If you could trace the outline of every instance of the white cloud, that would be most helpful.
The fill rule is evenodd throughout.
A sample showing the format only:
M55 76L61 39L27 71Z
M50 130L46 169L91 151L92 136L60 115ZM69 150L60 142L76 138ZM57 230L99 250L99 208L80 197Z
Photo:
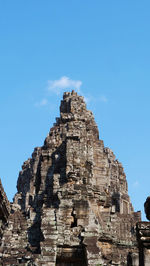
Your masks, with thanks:
M43 99L39 102L36 102L35 105L37 107L41 107L47 105L48 102L47 99Z
M103 96L100 96L99 100L102 102L106 103L107 101L108 103L108 100L106 96L102 95Z
M139 185L139 181L136 180L133 184L133 187L138 187Z
M80 89L80 86L81 88L82 82L79 80L73 80L66 76L61 77L60 79L56 80L49 80L48 83L48 90L53 92L57 94L59 94L65 89L76 89L79 93Z

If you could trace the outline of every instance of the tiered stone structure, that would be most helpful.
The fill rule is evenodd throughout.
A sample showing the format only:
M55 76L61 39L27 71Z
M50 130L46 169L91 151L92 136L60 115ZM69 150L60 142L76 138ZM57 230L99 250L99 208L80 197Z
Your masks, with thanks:
M0 259L0 265L20 265L71 266L118 265L139 266L139 256L138 243L136 239L136 223L140 221L140 212L134 212L128 193L126 177L121 163L116 160L113 152L109 149L104 147L103 141L99 139L99 132L92 113L87 110L83 97L79 96L73 91L64 94L60 109L60 118L57 118L46 139L43 146L34 150L32 157L25 162L19 175L17 186L18 191L14 199L7 225L3 234L2 241Z

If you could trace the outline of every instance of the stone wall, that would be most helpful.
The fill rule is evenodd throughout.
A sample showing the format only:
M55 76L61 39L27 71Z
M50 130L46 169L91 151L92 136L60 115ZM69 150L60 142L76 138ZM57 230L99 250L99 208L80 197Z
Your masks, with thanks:
M150 264L150 222L139 222L137 225L137 237L139 249L139 265L142 266L149 266Z
M1 240L5 226L7 222L10 211L10 204L7 198L6 193L5 193L0 179L0 243L1 245Z

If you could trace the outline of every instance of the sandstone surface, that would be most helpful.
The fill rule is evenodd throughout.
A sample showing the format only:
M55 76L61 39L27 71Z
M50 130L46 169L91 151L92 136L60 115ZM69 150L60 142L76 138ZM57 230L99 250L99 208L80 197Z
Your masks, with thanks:
M139 248L136 236L136 224L141 221L141 216L140 212L134 212L128 193L128 189L126 177L121 163L116 159L114 154L109 148L105 148L102 140L99 139L99 133L92 112L87 110L83 97L79 96L75 91L64 93L60 108L60 117L56 118L56 122L46 138L42 147L35 148L31 158L24 162L22 170L19 174L17 185L17 191L10 212L8 207L8 213L4 211L5 207L0 207L6 218L5 229L2 234L1 238L0 265L30 265L61 266L66 265L70 266L95 265L118 265L139 266Z

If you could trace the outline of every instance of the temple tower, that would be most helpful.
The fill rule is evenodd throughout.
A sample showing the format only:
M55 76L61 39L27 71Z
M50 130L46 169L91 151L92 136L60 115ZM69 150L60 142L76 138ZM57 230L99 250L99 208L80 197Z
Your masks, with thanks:
M121 164L110 149L104 147L103 141L99 139L99 133L92 112L87 110L83 97L79 96L75 91L64 93L60 108L60 117L56 119L56 122L46 138L42 147L35 148L31 158L24 163L17 182L17 194L15 195L10 216L2 238L1 257L0 263L3 265L14 265L77 266L87 265L91 266L96 265L129 265L138 266L138 250L136 236L136 224L140 219L140 212L134 212L133 207L130 201L125 173Z

